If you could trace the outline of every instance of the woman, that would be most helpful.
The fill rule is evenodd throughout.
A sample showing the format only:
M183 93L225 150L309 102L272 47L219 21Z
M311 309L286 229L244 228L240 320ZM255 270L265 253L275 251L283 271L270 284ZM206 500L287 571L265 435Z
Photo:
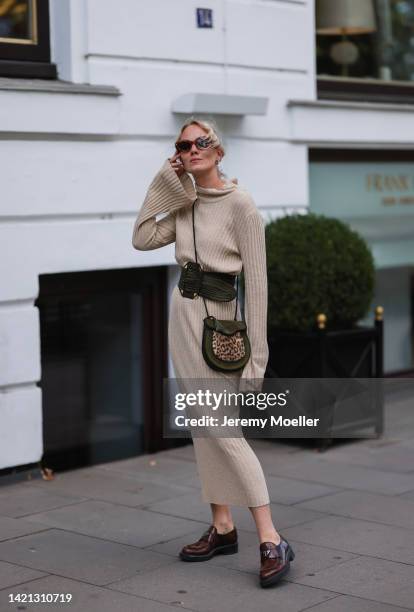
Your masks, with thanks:
M242 372L223 373L211 369L203 359L201 344L205 307L202 299L183 297L177 284L172 293L168 331L169 347L176 376L180 379L200 378L230 380L236 378L247 385L250 379L263 379L268 358L267 331L267 279L264 228L262 217L249 193L239 188L235 179L229 183L217 167L225 153L213 123L190 118L183 125L176 141L176 153L164 163L150 185L145 199L134 226L132 244L138 250L150 250L175 242L175 258L180 266L195 259L192 217L193 201L198 260L203 270L238 275L243 267L245 280L245 316L251 347L251 357ZM253 450L244 437L211 438L193 436L194 449L201 483L203 500L211 504L212 523L197 542L185 546L180 553L181 559L187 561L204 561L216 554L233 554L238 550L237 534L229 505L248 506L255 521L260 542L260 583L263 587L275 584L289 569L294 554L288 542L277 533L272 521L269 496L262 468ZM220 319L234 319L234 302L205 299L209 313ZM156 214L169 213L157 222Z

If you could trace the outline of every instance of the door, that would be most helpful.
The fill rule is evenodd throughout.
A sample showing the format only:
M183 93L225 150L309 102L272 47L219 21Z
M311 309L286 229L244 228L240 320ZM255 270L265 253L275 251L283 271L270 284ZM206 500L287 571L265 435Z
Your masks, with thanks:
M40 291L36 304L39 308L41 341L41 380L43 411L44 466L54 469L67 469L120 459L158 450L165 447L162 437L162 379L167 373L166 269L161 266L148 269L128 269L40 275L39 279Z

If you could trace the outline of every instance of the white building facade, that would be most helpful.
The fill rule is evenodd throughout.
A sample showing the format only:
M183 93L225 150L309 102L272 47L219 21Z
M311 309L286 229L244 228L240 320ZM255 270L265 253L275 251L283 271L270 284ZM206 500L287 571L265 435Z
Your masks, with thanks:
M370 100L322 97L318 94L314 0L211 0L207 3L122 0L117 6L107 0L27 0L33 36L35 15L48 8L50 55L35 61L13 54L13 45L21 45L22 27L0 21L0 151L2 174L2 194L0 208L0 420L0 470L35 464L46 455L53 466L53 458L82 454L84 463L157 449L153 439L160 439L160 421L146 405L159 406L159 393L152 383L153 366L162 354L161 376L172 372L165 346L168 297L178 278L173 245L141 253L131 247L132 225L153 176L173 150L172 146L182 120L191 114L214 117L223 134L226 148L223 170L250 190L265 219L310 209L323 210L324 194L319 182L311 186L312 151L414 150L414 105L406 103ZM385 306L387 371L412 368L410 282L413 264L412 235L403 221L389 230L389 222L377 230L368 230L379 266L376 302ZM330 214L346 218L347 213L333 205ZM364 215L365 227L370 227L371 213ZM341 184L341 155L336 170ZM406 158L404 171L410 172L410 157ZM398 257L391 243L400 244ZM407 204L403 213L411 219Z

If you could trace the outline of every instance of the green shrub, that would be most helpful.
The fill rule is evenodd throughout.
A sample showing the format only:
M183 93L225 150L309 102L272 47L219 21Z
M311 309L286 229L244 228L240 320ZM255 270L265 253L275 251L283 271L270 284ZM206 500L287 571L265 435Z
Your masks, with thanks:
M304 331L315 329L317 314L322 313L327 316L327 329L344 329L352 327L361 318L365 316L373 298L375 271L373 257L364 239L344 222L313 213L287 216L266 224L267 265L269 294L268 313L269 329Z

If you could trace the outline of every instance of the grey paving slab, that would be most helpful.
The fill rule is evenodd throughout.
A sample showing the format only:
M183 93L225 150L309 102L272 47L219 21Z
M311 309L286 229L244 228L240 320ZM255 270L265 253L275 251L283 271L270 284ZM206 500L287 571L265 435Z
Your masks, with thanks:
M411 491L400 495L399 498L404 500L413 501L414 501L414 491Z
M371 448L389 447L397 445L405 445L411 441L408 441L390 437L385 434L377 438L369 439L364 439L354 440L349 443L350 446L357 447L357 446ZM344 443L344 447L348 446L348 443Z
M42 577L47 573L25 567L21 567L4 561L0 561L0 589L13 586L24 582Z
M192 494L151 504L144 508L154 513L160 513L163 515L187 518L207 523L211 523L211 512L209 504L202 501L201 496ZM271 503L271 507L272 515L277 529L305 522L319 517L322 514L311 510ZM239 528L251 531L255 531L256 529L253 517L249 509L245 507L232 506L231 511L235 525Z
M165 499L184 494L194 489L182 485L160 484L153 483L147 480L140 482L137 477L119 472L106 471L87 468L88 469L73 470L56 474L54 480L50 481L39 480L36 484L24 485L20 489L27 488L34 489L40 494L65 494L73 496L73 501L91 499L113 502L134 507L144 503ZM2 506L1 497L0 498L0 515ZM65 505L61 503L55 506ZM32 512L36 512L35 508Z
M296 554L295 560L292 564L290 574L293 578L331 566L357 557L357 555L337 550L298 542L288 539ZM239 549L237 554L229 555L217 555L210 560L208 564L226 567L236 570L257 574L260 562L259 543L257 534L242 530L238 530ZM201 531L197 530L183 537L176 538L164 543L148 547L147 549L177 557L179 552L184 545L195 541L201 536Z
M186 469L191 462L174 457L172 454L177 449L144 454L124 459L99 463L88 469L105 469L109 468L113 470L129 472L133 474L138 469L144 469L149 468L154 471L160 470L161 465L167 472L173 470L177 467L180 469Z
M108 469L125 473L135 475L137 471L148 471L152 474L162 473L169 476L186 476L196 472L195 462L169 455L162 451L157 453L140 455L136 457L105 463L101 463L93 467L93 469Z
M0 515L18 518L30 514L86 500L86 497L67 495L61 492L57 493L54 489L52 482L50 482L49 490L47 487L43 488L33 485L31 480L31 484L22 483L0 487Z
M398 494L413 490L413 476L409 474L402 474L377 470L369 468L329 461L329 450L322 457L305 453L288 458L282 457L276 462L272 468L268 468L268 474L330 485L345 488L361 490L391 495Z
M13 610L40 610L44 612L56 610L70 610L70 612L170 612L177 609L177 605L169 605L137 596L127 594L102 587L87 584L56 576L48 576L39 580L29 582L17 587L0 591L0 612L9 612ZM27 603L15 602L10 604L9 595L25 594L28 598L30 593L44 594L45 599L47 594L56 593L73 596L69 604L47 603Z
M184 460L168 458L164 457L162 452L151 456L145 455L140 457L99 465L91 468L97 472L101 472L113 474L122 474L143 482L149 482L154 484L167 485L180 485L200 488L199 476L197 470L196 463Z
M311 544L329 547L360 555L368 555L389 560L398 561L409 564L414 564L414 532L394 526L348 518L330 516L309 523L285 529L284 533L287 538Z
M356 444L343 445L329 449L329 453L325 454L327 461L333 461L373 468L377 470L384 470L389 472L406 473L414 472L414 447L409 447L402 444L394 443L386 446L382 445L375 446Z
M194 451L194 447L192 443L190 443L181 447L170 449L162 451L163 456L167 458L177 459L190 461L195 462L196 460Z
M407 409L405 403L393 406L393 410L388 411L384 420L384 428L387 436L403 440L406 439L410 439L413 437L414 425L413 421L414 417Z
M248 439L249 443L258 455L265 457L267 453L272 457L280 455L289 455L301 453L303 450L300 444L286 440L269 439Z
M170 556L125 545L60 530L53 529L46 532L22 537L15 540L0 543L0 559L14 564L87 582L98 585L103 585L109 582L134 575L139 572L152 571L161 566L170 564L173 560Z
M373 494L360 491L346 491L342 492L301 503L296 506L342 516L368 520L396 526L408 529L414 530L414 500L406 499L399 497L395 497Z
M286 478L268 475L266 478L270 498L272 502L284 504L294 504L311 499L316 498L340 491L341 489L338 487L298 480L294 480Z
M414 437L412 437L408 439L402 439L394 440L394 442L398 442L399 445L409 448L414 448Z
M258 439L249 439L247 440L259 457L270 453L272 457L282 454L288 454L301 452L301 447L296 444L290 444L287 442L281 442L276 440ZM171 458L190 460L195 462L194 448L192 444L188 444L188 445L174 449L170 449L162 452L163 456Z
M386 604L397 606L402 606L409 609L414 609L414 567L403 563L397 563L380 559L362 557L318 572L313 576L298 577L297 581L303 584L369 599Z
M264 471L266 477L273 475L277 475L275 471L279 465L284 465L291 462L302 461L302 457L304 457L304 453L303 449L299 452L282 452L278 451L278 447L273 448L270 446L264 450L261 448L258 449L256 444L251 444L251 439L249 441L258 458ZM305 453L309 453L310 458L315 455L311 449L306 449ZM297 479L301 479L299 475Z
M116 542L142 547L184 534L194 528L194 523L186 519L123 506L101 501L89 501L71 506L36 514L30 515L30 521L37 522L49 527L55 527ZM305 513L310 511L300 510Z
M41 525L37 522L32 522L28 519L17 519L9 517L0 516L0 541L18 537L18 536L41 531L48 529L47 525Z
M326 602L312 606L309 610L309 612L402 612L408 608L397 607L390 604L383 604L379 602L351 596L340 595Z
M176 599L182 602L181 607L187 607L202 612L216 612L221 609L230 612L239 612L244 611L267 612L271 609L279 609L285 612L298 612L308 606L329 599L333 595L325 590L306 587L298 584L282 581L273 589L261 589L257 576L206 563L185 563L179 560L173 565L150 572L143 575L112 583L111 588L151 598L166 603Z

